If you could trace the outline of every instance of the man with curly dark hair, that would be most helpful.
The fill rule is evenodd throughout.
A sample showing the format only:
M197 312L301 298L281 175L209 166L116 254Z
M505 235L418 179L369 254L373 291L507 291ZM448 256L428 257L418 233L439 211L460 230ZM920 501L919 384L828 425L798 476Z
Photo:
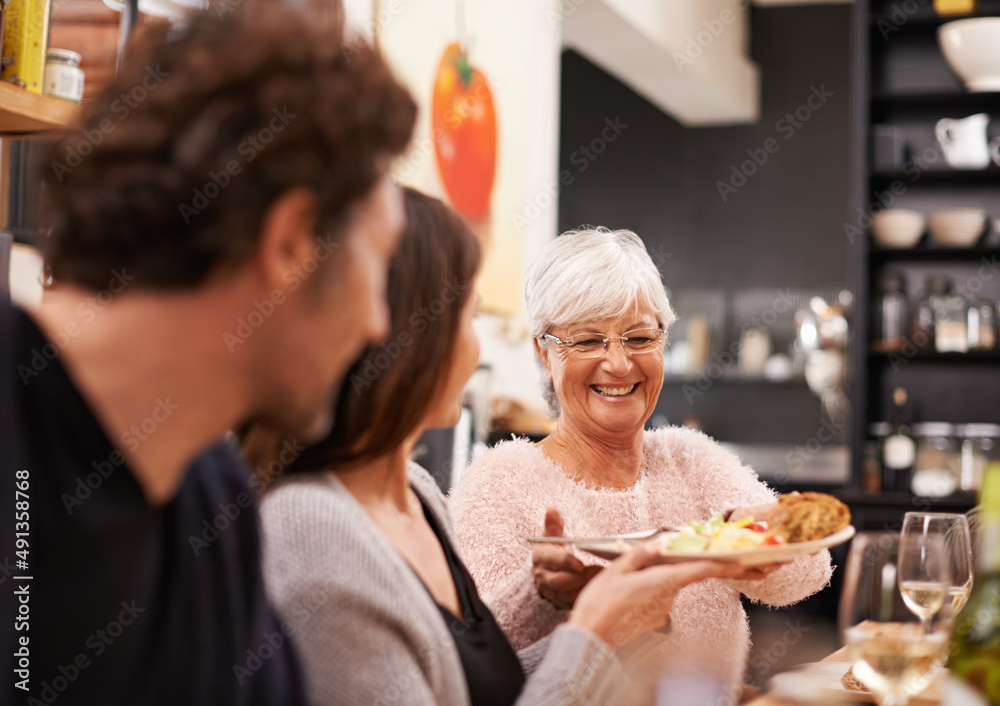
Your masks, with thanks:
M20 562L0 580L3 605L13 613L3 619L4 674L13 674L15 700L49 704L278 704L301 702L303 691L290 626L278 620L262 591L255 492L226 432L257 420L275 426L296 440L284 449L285 463L328 430L339 379L362 347L386 335L385 277L405 220L399 191L387 174L389 162L406 148L414 126L416 105L375 51L344 39L340 25L267 0L192 15L180 29L152 31L131 47L124 69L84 112L81 129L60 139L47 158L46 178L54 206L52 234L42 246L54 280L41 306L28 312L0 306L0 453L3 507L17 510L4 529L10 563Z

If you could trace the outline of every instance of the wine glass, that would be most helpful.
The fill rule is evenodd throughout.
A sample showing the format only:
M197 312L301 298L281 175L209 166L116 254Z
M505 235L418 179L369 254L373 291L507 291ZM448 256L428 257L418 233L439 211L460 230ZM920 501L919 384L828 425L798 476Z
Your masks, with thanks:
M924 546L923 538L934 536L942 538L949 577L943 596L934 588L928 589L924 583L922 564L931 558L926 553L904 557L900 567L900 590L908 606L924 622L946 602L950 600L952 614L957 615L967 601L973 585L973 570L970 532L968 518L964 514L909 512L904 517L901 538L907 540L911 537L918 538L917 547Z
M951 628L950 609L940 610L929 619L927 631L907 608L898 589L898 557L913 551L909 545L916 543L912 538L903 543L899 535L892 533L859 533L852 542L845 567L844 584L841 596L839 620L842 637L848 647L855 677L865 685L882 706L905 706L911 697L928 686L946 661ZM925 543L931 554L943 555L943 539L931 536ZM945 578L928 576L936 579L943 597Z

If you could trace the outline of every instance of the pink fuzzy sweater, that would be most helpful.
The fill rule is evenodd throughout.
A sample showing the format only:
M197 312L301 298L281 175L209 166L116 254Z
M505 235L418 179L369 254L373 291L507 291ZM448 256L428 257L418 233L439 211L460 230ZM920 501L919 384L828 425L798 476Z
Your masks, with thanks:
M567 536L604 536L683 524L692 519L704 520L725 509L771 502L775 495L733 454L699 431L672 427L645 433L644 445L645 466L637 483L627 490L601 489L576 482L536 446L521 438L503 442L473 462L451 494L450 505L461 551L482 595L518 650L548 636L569 615L541 598L533 586L528 536L542 534L546 507L555 507L563 513ZM775 607L795 603L827 585L833 568L827 551L800 558L758 582L710 580L682 589L672 610L673 631L669 634L647 634L638 656L646 667L661 670L672 662L692 660L711 665L731 690L742 683L750 642L748 621L738 593ZM583 563L603 563L596 558L581 552Z

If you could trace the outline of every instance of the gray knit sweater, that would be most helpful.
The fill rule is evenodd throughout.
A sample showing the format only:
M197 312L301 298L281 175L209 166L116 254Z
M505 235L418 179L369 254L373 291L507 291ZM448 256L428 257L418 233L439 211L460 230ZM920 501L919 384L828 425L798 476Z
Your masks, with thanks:
M264 542L264 573L268 594L286 622L282 628L291 633L302 656L311 704L442 706L469 704L469 696L457 648L435 603L408 564L373 523L357 501L332 472L284 479L264 496L261 507ZM517 703L522 706L615 703L624 680L621 664L607 645L587 631L564 623L540 648L521 654L522 660L539 660ZM415 464L409 465L410 484L431 509L456 549L454 533L443 497L429 473Z

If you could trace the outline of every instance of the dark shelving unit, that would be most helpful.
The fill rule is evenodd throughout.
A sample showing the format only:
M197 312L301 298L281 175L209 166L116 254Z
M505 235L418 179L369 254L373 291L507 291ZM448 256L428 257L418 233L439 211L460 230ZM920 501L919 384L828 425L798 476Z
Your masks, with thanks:
M839 493L868 528L875 529L917 506L961 511L974 505L974 495L960 495L934 500L914 497L903 489L873 494L860 492L862 455L870 422L887 420L891 412L892 389L900 385L908 390L910 421L983 422L1000 423L1000 349L962 353L917 352L915 348L892 354L871 350L871 319L879 274L888 269L904 277L911 306L921 297L927 276L938 273L950 277L959 289L972 283L966 292L993 302L1000 300L1000 236L989 232L972 248L949 248L936 245L927 233L913 249L880 249L869 236L855 239L851 247L851 285L858 303L854 322L852 399L855 416L852 426L853 487ZM1000 93L969 93L948 67L937 44L936 31L941 24L966 17L1000 16L1000 0L981 0L974 15L939 17L928 3L900 23L899 4L885 0L860 0L855 7L854 40L859 59L855 72L857 109L855 121L860 210L870 212L884 207L877 198L899 179L902 187L891 206L917 210L927 214L940 208L982 206L991 220L1000 217L1000 165L980 170L950 170L942 158L922 168L915 179L911 169L875 170L872 152L873 127L894 126L904 137L907 161L937 148L933 132L936 121L984 112L991 116L990 137L1000 136Z
M949 109L986 110L1000 106L1000 93L968 93L948 91L932 92L895 93L881 92L875 92L870 97L873 111L895 109L907 110L925 108L934 110Z
M905 185L920 182L926 184L948 184L952 183L973 184L993 184L1000 183L1000 167L992 166L983 170L932 169L922 170L918 178L913 179L913 175L902 171L894 172L873 171L870 175L872 182L891 182L899 179Z
M901 356L908 362L922 363L961 364L989 363L993 362L1000 363L1000 352L993 350L991 351L970 351L965 353L949 352L919 352L914 355L905 355L905 353L897 352L892 353L871 351L868 356L875 363L893 364L892 355Z
M983 258L992 263L994 258L1000 259L1000 248L992 247L962 248L949 248L935 245L931 243L925 243L909 249L887 249L873 248L870 253L870 261L874 264L881 264L910 261L917 262L951 261L960 262L981 262Z

